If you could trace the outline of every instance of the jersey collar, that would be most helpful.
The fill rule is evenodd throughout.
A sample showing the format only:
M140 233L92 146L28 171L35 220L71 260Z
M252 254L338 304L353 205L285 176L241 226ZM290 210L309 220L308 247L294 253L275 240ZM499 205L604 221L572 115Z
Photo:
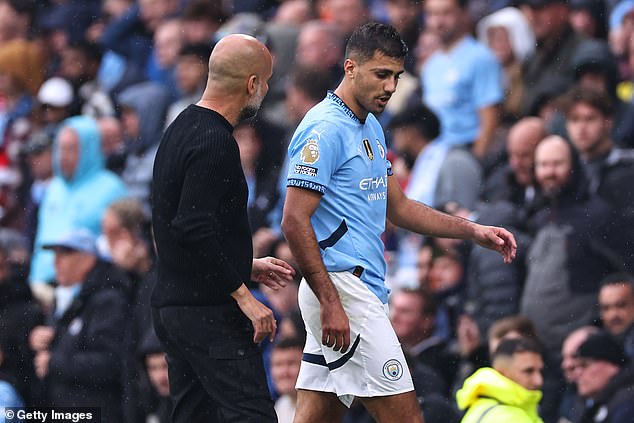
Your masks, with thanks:
M345 103L342 99L335 94L333 90L329 90L327 94L327 98L333 102L342 109L345 114L357 123L364 124L364 121L361 121L354 113Z

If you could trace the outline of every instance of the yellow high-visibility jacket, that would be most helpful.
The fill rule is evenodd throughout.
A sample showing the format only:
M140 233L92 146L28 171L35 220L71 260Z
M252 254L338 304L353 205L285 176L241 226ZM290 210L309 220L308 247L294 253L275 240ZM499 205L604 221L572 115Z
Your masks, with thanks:
M481 368L465 380L463 387L456 393L457 403L460 409L467 411L460 423L544 423L537 413L537 406L542 396L541 391L533 390L528 390L504 376L492 368Z

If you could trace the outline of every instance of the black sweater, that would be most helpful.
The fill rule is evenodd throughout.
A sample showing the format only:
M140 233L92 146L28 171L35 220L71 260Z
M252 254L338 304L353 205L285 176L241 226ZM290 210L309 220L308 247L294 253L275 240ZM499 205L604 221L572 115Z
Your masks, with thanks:
M249 279L252 261L252 245L247 213L248 189L240 161L238 145L233 137L231 124L219 114L209 109L191 105L168 127L162 139L155 159L152 189L152 221L158 256L158 279L152 295L151 304L155 307L174 305L216 305L233 301L229 294Z

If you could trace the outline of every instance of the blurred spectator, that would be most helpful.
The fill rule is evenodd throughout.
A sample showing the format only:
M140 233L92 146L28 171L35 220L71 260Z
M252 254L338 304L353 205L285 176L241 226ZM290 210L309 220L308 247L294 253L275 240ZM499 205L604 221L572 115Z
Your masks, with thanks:
M37 45L23 40L17 39L0 45L0 103L0 165L5 165L14 159L13 152L27 136L30 128L28 118L33 108L33 101L43 80L44 70L44 58L43 53Z
M627 365L628 361L621 346L606 333L600 333L590 337L579 347L577 352L579 371L577 381L578 391L583 400L584 408L583 415L572 423L587 423L599 421L609 423L617 423L634 421L634 368Z
M105 165L107 169L117 174L121 173L125 164L125 144L123 132L123 126L118 118L111 116L106 116L99 119L98 123L101 140L101 151L105 159Z
M570 7L567 0L524 0L523 3L529 7L529 22L536 37L536 51L524 62L523 73L525 88L522 103L523 114L534 114L540 95L543 95L546 86L552 83L553 77L560 77L563 81L572 82L573 74L572 60L578 47L584 42L582 35L575 33L570 24Z
M524 90L521 65L535 50L535 37L523 13L515 7L506 7L484 18L478 23L477 32L479 41L489 47L495 55L503 68L504 84L504 101L502 106L503 120L513 120L519 117L521 113L521 102Z
M338 30L337 32L343 35L344 40L347 40L354 30L370 20L370 13L367 0L328 0L327 9L329 14L327 18L335 25Z
M604 329L608 332L624 346L626 355L630 358L634 358L634 278L628 274L619 273L615 274L611 274L602 281L598 299L601 320L603 324Z
M303 354L303 343L300 339L284 339L274 344L270 361L272 381L279 396L275 403L275 409L279 423L292 423L294 420L297 397L297 391L295 387Z
M502 341L494 353L492 363L493 368L481 368L464 382L463 388L456 395L459 408L467 411L461 423L532 423L543 422L538 413L537 407L542 395L540 391L543 383L542 371L544 366L539 346L533 340L521 339L509 339Z
M173 100L179 96L175 75L177 58L183 45L184 38L183 35L183 22L179 19L169 19L160 23L154 34L154 47L153 52L149 59L146 70L148 80L156 82L168 89Z
M425 64L432 55L441 45L439 35L428 28L424 28L420 33L415 51L410 53L416 56L416 63L415 74L420 75Z
M264 154L265 144L262 127L253 121L244 121L237 124L234 128L233 135L239 147L241 163L248 186L247 212L252 233L266 225L266 216L275 204L276 196L277 170L267 165Z
M118 98L118 103L121 108L121 120L124 132L126 160L121 177L128 189L131 197L140 200L149 216L150 213L149 202L150 187L154 160L163 131L166 114L170 99L168 91L163 87L155 83L146 82L132 86L122 91Z
M615 270L626 270L634 273L634 216L631 209L634 204L634 188L630 182L634 177L634 150L616 148L611 137L611 130L613 126L613 106L607 94L592 89L579 87L569 93L565 107L566 117L566 128L570 139L578 151L589 180L589 189L591 193L596 193L611 206L611 215L608 222L608 231L610 246L618 255L615 259Z
M535 195L534 157L536 145L547 136L545 123L541 118L529 117L520 120L510 128L506 141L506 154L509 160L501 168L495 171L487 178L482 195L482 199L487 202L506 201L520 207L532 201Z
M36 132L30 138L28 142L24 147L23 152L26 156L32 181L28 197L25 208L25 232L32 250L35 240L37 230L39 209L45 195L47 189L53 178L53 157L52 152L53 138L48 134L44 132Z
M425 365L434 370L442 379L447 387L451 386L456 372L457 357L448 351L448 346L444 340L434 335L436 316L436 307L433 297L428 293L420 289L413 290L405 289L394 292L390 299L390 319L395 332L407 357L415 363Z
M634 1L630 0L622 0L611 10L609 18L609 42L613 53L621 60L627 60L628 46L632 34L634 30Z
M37 377L43 380L45 397L43 404L56 407L79 407L100 406L103 421L121 421L121 377L122 355L121 344L124 337L127 297L127 284L125 277L108 264L98 260L94 238L88 230L76 229L42 247L54 251L58 290L65 291L65 296L57 296L58 300L49 325L36 327L30 334L30 345L36 353L34 364Z
M486 333L493 322L508 316L518 313L526 271L526 253L530 246L531 239L525 232L519 229L523 224L522 213L511 203L504 201L498 201L491 203L482 203L477 206L473 214L477 223L485 225L500 225L513 232L518 246L517 256L512 263L506 264L495 255L490 253L487 249L474 245L468 254L466 273L466 288L465 311L470 314L477 323L480 331Z
M344 56L343 51L344 41L341 30L332 24L319 21L311 21L302 26L297 42L296 57L296 65L310 69L321 70L323 73L322 78L328 78L330 83L329 85L332 89L337 85L342 77L342 69L341 62Z
M34 377L33 356L28 344L28 335L34 327L41 324L43 320L42 310L32 296L24 275L16 272L10 257L8 246L0 245L0 380L15 387L22 398L26 401L30 401L30 386ZM9 406L2 399L0 394L0 405Z
M595 326L583 326L570 333L563 342L561 354L562 358L561 367L566 384L565 390L562 396L559 408L559 415L560 421L567 422L575 421L583 411L579 406L579 397L576 384L579 371L577 352L580 345L589 337L599 332L599 328Z
M593 38L605 40L607 37L607 8L605 0L570 0L570 23L572 28L578 33L588 38Z
M59 74L63 77L70 81L73 86L75 94L75 103L77 103L77 111L84 115L98 119L105 116L114 116L114 106L112 100L106 92L101 86L97 78L103 55L99 46L93 43L81 41L69 45L62 50L60 55L61 59Z
M26 40L32 27L33 15L34 11L33 2L22 0L0 0L0 47L10 41L17 40Z
M421 2L418 0L387 0L385 5L388 19L388 23L395 27L401 37L408 47L409 51L413 53L415 51L423 25ZM409 54L405 59L405 67L408 72L415 74L416 54Z
M527 275L521 303L521 313L533 319L539 336L548 351L557 354L566 335L575 329L591 322L596 314L595 304L599 281L607 274L614 270L614 253L605 237L605 226L609 217L609 207L601 199L589 195L586 182L578 158L571 145L559 136L549 136L538 145L535 154L535 172L540 191L533 204L528 226L530 232L534 239L528 253Z
M101 152L100 137L96 121L92 118L79 116L65 120L55 141L53 152L53 164L54 176L48 188L40 208L35 246L29 279L31 283L40 284L53 281L55 274L53 264L53 253L41 249L42 245L57 240L60 236L73 228L82 227L94 234L99 234L102 215L108 205L126 194L125 186L118 177L105 169Z
M427 0L425 4L426 24L429 29L440 36L441 48L431 55L422 70L421 77L424 102L437 114L441 122L441 142L451 145L472 145L474 155L481 159L487 154L499 121L497 105L503 101L502 70L498 60L488 48L473 39L469 33L466 4L466 0Z
M458 146L454 147L441 142L438 138L440 134L440 122L434 113L423 104L408 109L394 116L389 123L393 149L404 158L407 165L411 170L409 181L404 191L408 197L433 207L443 206L449 202L455 202L465 208L474 209L477 197L477 193L482 181L482 172L479 164L470 152ZM423 236L406 231L401 230L396 232L399 236L399 245L397 262L398 270L396 283L401 286L416 284L416 264L418 251L423 241Z
M611 136L616 144L623 147L634 147L634 105L620 100L617 94L617 84L619 80L616 60L606 44L601 41L588 41L580 46L572 59L575 73L575 81L581 89L598 91L609 98L613 111L610 117L612 121Z
M183 33L186 44L198 44L198 43L210 45L214 40L215 33L225 21L228 17L225 8L225 2L220 1L198 0L189 0L185 6L181 15L183 22Z
M295 26L300 26L314 18L311 1L307 0L287 0L282 2L278 8L272 21L277 24Z
M50 136L55 137L62 122L73 115L71 108L74 101L74 92L70 82L63 78L59 77L54 77L45 81L40 88L37 95L37 99L42 109L43 114L42 119L43 126L42 130Z
M208 63L212 48L209 43L201 43L199 44L186 44L180 51L176 61L175 75L177 86L180 96L176 101L169 106L165 123L166 127L189 105L197 102L201 97L206 84L208 69Z
M154 333L152 328L142 338L139 347L139 355L143 363L147 377L158 399L146 419L145 423L167 423L171 422L171 414L173 406L170 395L168 368L166 357L159 340Z

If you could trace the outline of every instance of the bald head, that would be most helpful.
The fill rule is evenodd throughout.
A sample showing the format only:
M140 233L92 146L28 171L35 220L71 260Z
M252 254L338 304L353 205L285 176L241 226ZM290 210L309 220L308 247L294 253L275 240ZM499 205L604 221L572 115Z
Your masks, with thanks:
M233 93L247 89L248 80L255 76L259 82L266 81L270 78L272 70L272 57L266 46L253 37L242 34L233 34L225 37L219 41L212 52L209 61L209 76L208 83L218 90L222 90L229 93Z
M268 90L268 81L272 75L272 57L266 46L253 37L242 34L232 34L224 38L217 43L211 54L209 61L209 71L207 85L201 99L197 104L214 110L222 115L234 126L242 120L255 116Z
M530 186L533 181L534 153L537 145L546 135L545 123L542 119L535 117L527 117L519 121L510 129L507 140L507 152L509 159L509 163L517 181L522 186Z
M535 151L535 171L536 179L545 194L552 197L556 196L571 178L572 170L572 155L571 146L561 136L551 135L540 142Z

